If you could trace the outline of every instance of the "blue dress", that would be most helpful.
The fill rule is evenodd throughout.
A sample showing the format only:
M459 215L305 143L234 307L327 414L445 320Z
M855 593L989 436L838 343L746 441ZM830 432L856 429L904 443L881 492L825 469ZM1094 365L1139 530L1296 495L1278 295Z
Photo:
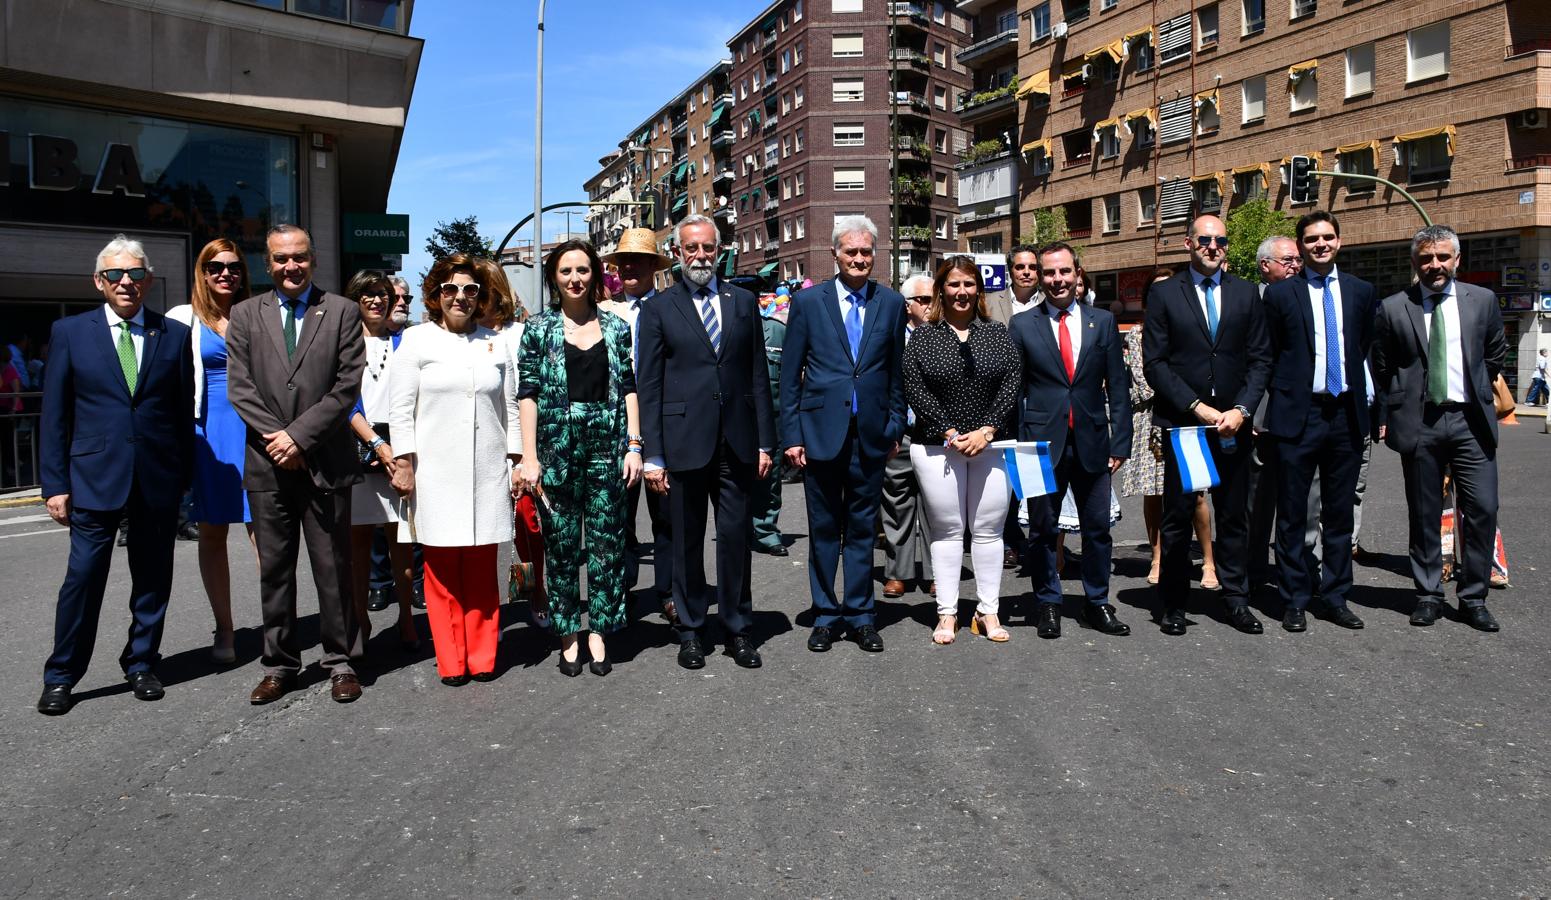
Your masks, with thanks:
M204 382L202 414L196 419L195 464L192 521L219 524L251 521L247 497L242 485L247 427L230 404L227 393L228 373L228 354L225 339L196 317Z

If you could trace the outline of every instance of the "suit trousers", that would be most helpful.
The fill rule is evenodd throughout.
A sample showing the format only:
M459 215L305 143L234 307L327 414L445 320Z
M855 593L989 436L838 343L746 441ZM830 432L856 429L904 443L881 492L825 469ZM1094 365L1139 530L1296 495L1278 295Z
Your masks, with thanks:
M668 502L672 518L673 538L673 595L679 619L678 631L681 642L697 636L706 625L711 597L705 574L704 549L708 509L714 508L716 541L715 554L717 607L727 636L749 636L753 615L750 571L752 532L749 499L756 477L756 465L738 460L725 440L721 440L705 467L687 470L670 470Z
M1055 488L1051 494L1030 499L1030 560L1032 583L1036 602L1062 604L1061 574L1057 567L1058 520L1065 495L1070 487L1077 508L1082 542L1081 571L1085 598L1089 604L1108 604L1113 544L1110 527L1111 497L1111 474L1106 467L1099 473L1088 472L1076 462L1073 436L1069 432L1061 458L1054 464Z
M901 440L900 452L886 463L880 501L881 548L885 555L883 574L885 580L908 581L917 577L918 546L927 544L924 515L921 508L920 487L912 462L910 438L906 437ZM921 578L929 582L934 576L929 552L921 557Z
M998 614L1004 551L1002 532L1010 496L1009 482L998 454L989 449L971 458L949 448L912 445L910 458L918 480L931 542L931 558L936 576L937 614L957 616L965 534L971 535L971 558L976 584L977 612L984 615Z
M1352 582L1353 502L1366 437L1357 430L1348 399L1323 400L1316 395L1311 402L1301 437L1279 441L1277 532L1278 593L1285 608L1306 609L1311 601L1316 570L1321 572L1320 594L1325 604L1336 608L1346 605ZM1320 501L1317 523L1322 550L1320 566L1311 566L1312 555L1308 549L1310 494L1317 470Z
M45 665L44 683L74 685L84 676L92 657L105 590L120 522L127 520L130 535L127 553L131 579L130 604L131 620L127 641L119 660L125 675L152 670L160 659L159 651L172 580L178 506L149 506L138 483L131 490L125 509L103 511L72 508L70 515L70 550L67 572L57 597L54 648Z
M754 545L766 551L785 546L779 526L779 518L782 502L782 456L776 453L769 475L764 479L755 479L751 500L751 509Z
M364 654L363 623L355 621L350 556L350 488L330 492L316 487L305 473L280 472L280 489L272 491L248 491L260 571L264 650L261 659L265 674L292 678L302 669L296 634L297 608L296 568L302 539L306 542L319 608L319 629L323 650L321 665L332 674L353 674L350 661Z
M853 423L833 460L809 460L805 471L804 490L809 528L809 576L815 627L833 627L840 621L853 628L874 624L874 597L872 575L878 511L886 459L864 454ZM836 598L835 578L843 556L844 597Z
M1409 543L1412 571L1418 602L1443 600L1441 542L1442 482L1446 471L1452 474L1455 497L1456 595L1462 606L1483 606L1489 589L1489 576L1494 556L1499 498L1496 448L1483 447L1471 428L1465 413L1459 409L1440 410L1429 405L1424 413L1416 453L1401 456L1409 519Z
M673 568L672 557L672 535L671 518L666 498L650 491L642 479L628 489L627 531L634 535L640 501L644 495L652 534L653 587L658 601L671 597ZM633 554L627 554L627 584L631 587L635 586L639 573L639 559Z
M1249 489L1248 577L1251 590L1274 582L1276 576L1268 560L1274 560L1276 535L1278 480L1277 471L1279 463L1278 443L1274 437L1264 434L1254 437ZM1312 556L1309 566L1317 566L1319 559L1319 533L1320 499L1318 482L1313 482L1309 491L1307 509L1306 549ZM1354 506L1354 542L1356 520Z
M423 547L425 562L425 600L439 677L489 673L494 670L500 633L500 600L496 569L498 544L470 547Z
M1248 513L1247 503L1250 462L1250 433L1247 427L1239 431L1234 452L1225 452L1215 431L1209 434L1208 443L1219 478L1219 484L1210 490L1215 524L1214 555L1223 599L1230 607L1248 605L1247 551ZM1194 530L1193 519L1197 502L1196 495L1183 490L1177 463L1171 451L1165 457L1160 578L1157 592L1162 610L1184 609L1188 600L1191 578L1189 549Z

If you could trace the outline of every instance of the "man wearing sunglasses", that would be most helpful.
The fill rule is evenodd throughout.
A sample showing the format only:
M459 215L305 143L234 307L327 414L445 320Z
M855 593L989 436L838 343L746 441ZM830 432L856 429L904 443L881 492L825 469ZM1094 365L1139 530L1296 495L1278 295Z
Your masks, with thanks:
M71 544L67 573L57 599L54 648L45 666L45 686L36 708L46 715L63 715L73 706L72 689L83 677L91 658L118 527L127 520L132 537L128 545L132 623L120 663L136 699L158 701L165 693L155 671L172 580L174 542L179 504L192 479L194 379L190 327L143 308L154 279L142 245L120 234L99 253L93 282L105 301L104 306L54 322L50 340L50 360L45 372L41 450L42 491L50 517L70 528Z
M264 677L249 696L253 705L273 702L295 687L302 664L296 631L296 566L301 537L306 539L318 601L324 667L331 673L331 697L338 702L353 702L362 692L350 661L364 653L363 626L353 615L350 557L350 489L361 477L354 436L346 424L359 394L366 359L359 308L355 302L320 289L312 281L313 250L307 232L293 224L273 227L266 238L268 270L276 288L233 307L228 332L230 402L249 428L244 472L260 563Z
M1191 264L1174 277L1154 282L1148 290L1143 338L1144 374L1155 393L1153 422L1167 429L1197 426L1210 427L1208 445L1219 482L1211 490L1216 527L1215 560L1229 622L1242 633L1259 634L1264 628L1248 607L1247 547L1248 515L1248 477L1251 436L1245 420L1259 402L1270 374L1270 354L1262 303L1253 285L1224 271L1228 241L1223 220L1209 215L1196 218L1186 235ZM1169 635L1184 635L1190 623L1184 615L1190 585L1189 552L1196 496L1183 490L1178 458L1166 452L1159 591L1162 632Z
M1300 218L1295 229L1303 260L1302 275L1285 279L1266 290L1267 326L1274 360L1267 402L1266 431L1278 444L1276 537L1279 593L1283 604L1283 628L1290 632L1306 631L1306 610L1311 602L1316 571L1306 547L1310 490L1317 474L1321 500L1322 572L1319 592L1332 622L1349 629L1361 629L1365 623L1346 607L1352 581L1353 509L1363 451L1370 430L1365 361L1372 346L1376 294L1372 285L1336 268L1336 256L1341 245L1337 219L1319 209Z

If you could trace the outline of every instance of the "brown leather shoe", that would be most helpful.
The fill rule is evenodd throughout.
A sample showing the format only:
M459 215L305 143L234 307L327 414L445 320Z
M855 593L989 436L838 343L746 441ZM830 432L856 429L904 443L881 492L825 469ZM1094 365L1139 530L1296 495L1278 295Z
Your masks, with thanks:
M279 699L293 688L292 680L280 676L268 675L263 678L250 694L250 703L254 705L264 705Z
M883 588L883 596L886 598L897 598L902 596L905 591L905 585L903 581L895 579L890 579L885 581Z
M928 596L935 597L937 592L936 589L935 580L932 580L927 586L924 591Z
M352 702L360 697L362 692L358 677L351 673L342 673L331 676L331 697L335 702L344 703Z

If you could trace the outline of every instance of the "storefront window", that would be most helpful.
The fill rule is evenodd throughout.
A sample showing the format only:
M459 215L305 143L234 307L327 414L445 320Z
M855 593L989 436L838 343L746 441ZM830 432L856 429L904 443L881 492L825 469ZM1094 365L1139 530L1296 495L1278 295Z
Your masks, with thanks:
M0 97L0 132L4 178L0 178L0 218L13 222L111 228L130 233L146 230L189 233L191 254L216 237L228 237L242 248L256 287L267 286L267 270L263 263L265 233L273 224L298 221L297 145L294 137L200 123Z

